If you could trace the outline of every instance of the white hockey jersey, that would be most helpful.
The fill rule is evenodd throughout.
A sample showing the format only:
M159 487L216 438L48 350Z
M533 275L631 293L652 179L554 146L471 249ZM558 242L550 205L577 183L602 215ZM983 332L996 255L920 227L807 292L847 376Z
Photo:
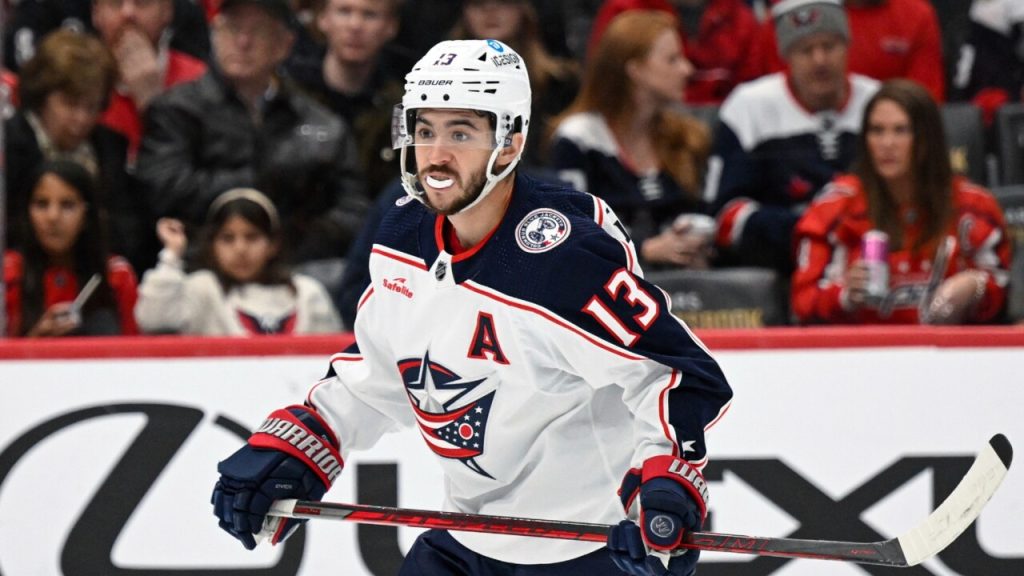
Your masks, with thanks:
M706 463L704 432L725 410L732 394L721 371L700 341L670 313L664 292L643 280L632 245L611 210L596 197L518 176L504 220L481 244L455 256L444 250L445 219L404 198L384 217L370 261L371 283L363 297L355 324L356 346L333 357L331 374L311 390L307 400L338 433L342 456L371 447L382 434L402 426L417 427L428 447L439 457L446 476L445 508L452 511L606 523L614 523L625 517L616 492L626 471L654 455L675 454L702 466ZM591 552L601 544L452 531L452 536L475 552L507 562L531 564L559 562Z

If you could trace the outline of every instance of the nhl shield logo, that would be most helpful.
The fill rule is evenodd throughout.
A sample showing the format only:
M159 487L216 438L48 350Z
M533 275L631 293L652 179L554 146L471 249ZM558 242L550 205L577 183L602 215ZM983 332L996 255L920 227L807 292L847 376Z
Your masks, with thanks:
M521 221L516 230L516 240L521 249L530 253L538 253L550 250L562 242L569 236L571 227L568 219L559 212L551 209L543 208L532 211Z

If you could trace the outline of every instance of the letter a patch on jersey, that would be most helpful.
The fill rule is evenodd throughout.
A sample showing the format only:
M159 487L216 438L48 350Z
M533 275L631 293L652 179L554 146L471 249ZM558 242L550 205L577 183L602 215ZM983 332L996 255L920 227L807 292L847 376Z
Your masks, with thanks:
M490 359L500 364L510 364L503 352L497 336L493 317L489 314L485 312L479 312L475 332L467 355L471 358L486 359Z

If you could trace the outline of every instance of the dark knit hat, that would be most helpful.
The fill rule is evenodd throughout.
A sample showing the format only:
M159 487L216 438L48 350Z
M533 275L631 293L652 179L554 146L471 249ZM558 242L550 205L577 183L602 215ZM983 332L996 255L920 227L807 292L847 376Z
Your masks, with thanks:
M850 38L849 28L844 8L839 0L784 0L772 6L772 10L779 53L784 57L795 42L809 35L822 32L828 32L840 35L848 42Z

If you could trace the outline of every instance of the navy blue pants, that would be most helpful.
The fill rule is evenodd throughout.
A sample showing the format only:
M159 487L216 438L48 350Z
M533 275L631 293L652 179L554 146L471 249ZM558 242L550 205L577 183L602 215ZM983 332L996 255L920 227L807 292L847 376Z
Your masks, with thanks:
M429 530L420 535L408 552L398 576L437 576L441 575L464 576L623 576L622 572L615 566L607 549L602 548L583 556L568 561L552 564L539 564L531 565L506 563L480 555L459 544L447 531Z

